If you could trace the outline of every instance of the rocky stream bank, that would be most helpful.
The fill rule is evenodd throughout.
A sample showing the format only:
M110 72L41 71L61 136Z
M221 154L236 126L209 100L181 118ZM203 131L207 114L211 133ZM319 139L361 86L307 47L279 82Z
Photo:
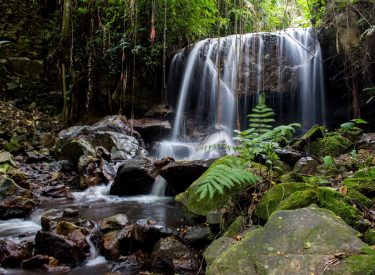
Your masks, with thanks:
M131 123L123 116L109 116L90 126L76 126L65 129L60 121L37 112L24 112L4 102L0 102L2 110L0 136L0 274L28 274L50 272L78 274L92 273L99 274L333 274L375 274L375 135L358 130L329 132L320 126L315 126L301 137L293 140L278 152L282 171L270 171L261 163L253 163L249 169L263 179L257 185L223 194L214 199L200 200L196 194L196 179L209 168L214 160L178 161L168 158L159 160L149 156L141 135L131 127ZM163 197L152 192L154 186L163 183L163 177L168 183Z

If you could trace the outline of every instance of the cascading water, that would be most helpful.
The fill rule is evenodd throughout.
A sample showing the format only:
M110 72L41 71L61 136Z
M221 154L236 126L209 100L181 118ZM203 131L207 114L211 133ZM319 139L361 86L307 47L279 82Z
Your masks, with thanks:
M268 96L268 103L276 112L278 121L282 123L297 122L302 123L304 128L308 128L316 123L325 123L325 109L323 76L320 47L314 28L306 29L292 29L271 33L260 33L230 36L217 39L206 39L184 49L175 56L172 62L168 83L168 89L171 94L170 101L175 102L176 113L171 140L160 142L159 157L170 156L177 159L197 159L217 157L223 153L217 147L211 145L222 143L232 146L232 134L234 129L247 126L247 115L254 104L257 94L264 91ZM178 90L178 99L172 99Z

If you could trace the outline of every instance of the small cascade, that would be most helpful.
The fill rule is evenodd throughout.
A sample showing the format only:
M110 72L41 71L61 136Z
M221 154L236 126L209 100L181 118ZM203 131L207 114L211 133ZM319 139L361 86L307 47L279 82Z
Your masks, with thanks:
M306 129L317 123L325 124L324 80L323 76L321 50L314 28L305 29L291 29L270 33L260 33L236 35L213 39L206 39L184 49L175 55L172 62L168 82L169 102L175 107L176 113L171 139L160 143L158 157L170 156L176 159L198 159L221 156L225 151L216 144L225 144L224 148L231 148L233 129L243 129L247 127L247 115L255 103L257 94L264 92L267 96L267 104L275 110L278 122L282 123L301 122Z
M155 180L155 181L152 188L150 195L155 196L164 196L167 186L167 182L162 176L158 176Z
M88 266L95 266L106 262L106 260L103 256L99 256L99 252L95 244L91 240L93 233L98 232L100 229L97 223L95 223L94 226L86 237L85 239L88 244L90 249L89 250L90 255L86 264Z

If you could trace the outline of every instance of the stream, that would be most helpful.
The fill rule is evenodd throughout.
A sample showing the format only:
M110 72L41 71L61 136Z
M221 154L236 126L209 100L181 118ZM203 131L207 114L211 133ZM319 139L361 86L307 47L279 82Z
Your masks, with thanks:
M150 219L155 221L159 224L171 227L175 227L182 224L184 218L183 213L176 205L173 198L160 195L148 195L125 197L120 197L109 195L110 185L92 187L82 192L76 192L72 193L74 199L45 199L33 212L28 219L18 219L0 220L0 238L8 238L18 243L25 240L33 240L37 231L41 229L40 220L43 215L54 216L61 215L65 208L71 208L79 211L81 219L92 220L99 220L117 214L125 214L132 221L140 219ZM86 274L93 272L96 274L103 274L110 271L114 262L108 261L100 255L97 249L92 242L88 240L91 256L80 266L70 271L69 274ZM0 269L0 274L40 274L40 272L21 269ZM160 193L164 183L162 180L155 182L154 191ZM139 272L137 271L126 270L132 274Z

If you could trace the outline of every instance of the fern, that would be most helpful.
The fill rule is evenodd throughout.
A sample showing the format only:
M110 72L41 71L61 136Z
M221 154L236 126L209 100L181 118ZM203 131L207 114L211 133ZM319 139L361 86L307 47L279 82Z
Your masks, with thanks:
M252 109L252 113L247 116L249 119L249 127L255 129L255 132L260 133L265 133L271 130L272 128L272 123L275 122L275 118L274 120L275 114L273 110L273 109L268 107L265 102L265 97L264 93L258 94L257 105Z
M244 187L250 184L255 184L261 179L246 169L248 164L249 163L238 157L232 156L225 156L215 161L206 172L201 175L197 180L198 187L196 191L199 195L199 201L207 197L208 196L211 200L216 193L223 194L225 190L230 190L236 187Z

